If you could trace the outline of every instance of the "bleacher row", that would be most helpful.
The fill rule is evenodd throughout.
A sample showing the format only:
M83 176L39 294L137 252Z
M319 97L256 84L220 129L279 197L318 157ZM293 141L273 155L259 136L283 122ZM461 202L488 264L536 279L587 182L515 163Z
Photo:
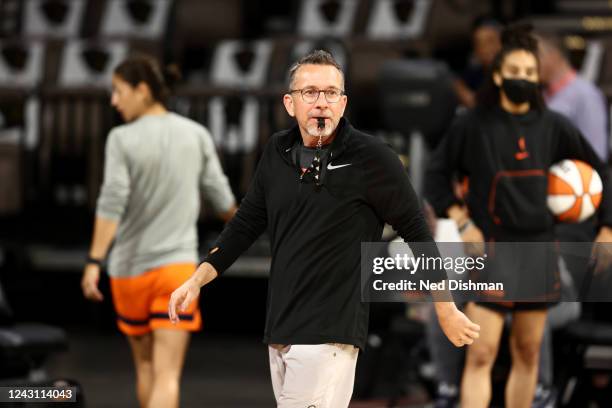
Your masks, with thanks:
M0 3L0 175L0 216L28 215L25 219L50 218L60 222L64 213L73 217L76 211L90 217L101 182L104 142L110 128L121 122L109 105L110 74L116 63L132 52L148 52L167 62L177 62L182 69L185 82L177 88L170 107L210 128L235 193L239 198L246 190L259 153L270 134L292 124L284 110L281 95L286 89L286 70L297 57L319 46L332 51L347 73L348 117L359 127L375 133L403 130L389 124L381 110L381 68L385 62L403 57L426 58L440 55L439 49L464 48L473 17L491 10L488 0L464 2L437 0L300 0L275 9L266 1L216 0L6 0ZM564 34L572 47L573 59L583 72L612 94L612 26L605 23L612 10L608 1L558 2L559 13L552 17L535 16L536 26ZM593 23L591 13L596 13L599 23ZM65 226L67 232L81 222Z
M213 24L209 34L206 23L221 16L230 23L238 19L244 2L228 1L222 8L218 1L124 0L91 1L81 0L11 0L0 3L0 96L0 116L3 171L13 182L3 184L0 213L18 213L29 203L93 208L100 180L104 140L109 129L119 121L108 105L109 80L113 67L131 52L142 51L164 58L169 32L185 47L197 46L209 64L186 73L187 84L178 90L172 105L174 109L210 127L220 150L237 196L244 192L263 136L289 124L280 102L288 66L298 56L319 45L331 50L345 67L350 45L339 40L351 33L365 3L352 0L336 2L314 1L301 3L298 32L287 38L280 37L257 40L212 40L219 35ZM392 4L376 4L377 13L368 29L374 37L388 38L394 21L398 37L419 37L432 2L420 0L413 9ZM356 43L352 47L362 51L353 57L359 65L384 51L385 47L363 47ZM201 24L196 40L181 28ZM396 56L402 55L396 43L385 53ZM392 19L391 11L402 17L400 21Z

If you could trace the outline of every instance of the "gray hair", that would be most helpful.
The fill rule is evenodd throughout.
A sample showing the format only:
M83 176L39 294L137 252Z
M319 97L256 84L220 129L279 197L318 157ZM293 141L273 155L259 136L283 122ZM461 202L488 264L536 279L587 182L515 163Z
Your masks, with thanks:
M331 53L324 50L319 49L315 50L301 58L290 67L289 72L289 88L291 89L292 85L294 81L297 70L303 65L327 65L335 67L340 73L342 78L343 85L344 87L344 74L340 65L334 58Z

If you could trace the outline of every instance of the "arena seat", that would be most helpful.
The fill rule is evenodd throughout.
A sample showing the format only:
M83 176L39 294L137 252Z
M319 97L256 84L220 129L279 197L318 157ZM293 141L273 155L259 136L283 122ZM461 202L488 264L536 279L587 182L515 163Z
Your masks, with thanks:
M26 37L43 38L73 38L79 35L83 24L86 8L88 4L88 0L24 0L23 24L23 33Z
M605 373L612 376L612 324L607 322L599 321L589 317L588 306L592 309L593 304L583 304L583 308L588 310L582 319L571 323L560 333L562 340L559 345L562 349L564 365L556 371L560 378L559 383L560 398L562 407L583 406L587 395L594 391L590 383L594 373Z
M68 342L66 333L60 328L48 325L36 323L18 323L14 321L14 315L0 283L0 359L3 363L0 367L0 384L10 379L35 377L37 381L46 379L43 368L44 361L51 355L58 352L67 350Z
M355 19L359 4L359 0L302 0L297 18L297 34L306 38L319 38L323 37L332 38L338 38L347 37L354 33L354 29Z
M454 116L457 104L451 81L451 75L445 64L437 61L421 59L422 60L399 60L386 62L381 69L379 78L379 89L381 112L386 128L398 132L405 137L404 150L399 153L409 154L409 171L411 180L416 192L421 193L424 183L424 175L427 159L428 151L434 149Z
M106 2L106 8L103 14L100 31L100 36L107 38L119 37L124 38L142 38L152 40L157 40L162 38L166 32L169 17L173 4L173 0L111 0Z

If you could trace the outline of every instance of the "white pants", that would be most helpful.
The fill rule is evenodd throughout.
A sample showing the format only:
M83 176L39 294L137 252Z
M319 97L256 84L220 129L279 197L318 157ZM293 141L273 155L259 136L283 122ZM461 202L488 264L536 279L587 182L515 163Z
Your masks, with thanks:
M346 408L350 401L353 389L356 363L359 349L352 345L335 344L301 345L269 345L270 368L273 388L278 408Z

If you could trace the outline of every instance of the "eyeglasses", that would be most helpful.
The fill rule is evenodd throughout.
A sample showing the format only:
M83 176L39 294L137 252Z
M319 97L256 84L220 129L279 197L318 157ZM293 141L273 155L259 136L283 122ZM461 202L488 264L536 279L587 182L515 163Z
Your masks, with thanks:
M341 98L343 94L344 96L344 91L336 88L329 88L324 90L320 90L316 88L312 87L307 88L291 90L290 89L289 93L299 92L304 102L309 103L315 103L318 99L321 93L324 93L326 101L329 103L337 103Z

